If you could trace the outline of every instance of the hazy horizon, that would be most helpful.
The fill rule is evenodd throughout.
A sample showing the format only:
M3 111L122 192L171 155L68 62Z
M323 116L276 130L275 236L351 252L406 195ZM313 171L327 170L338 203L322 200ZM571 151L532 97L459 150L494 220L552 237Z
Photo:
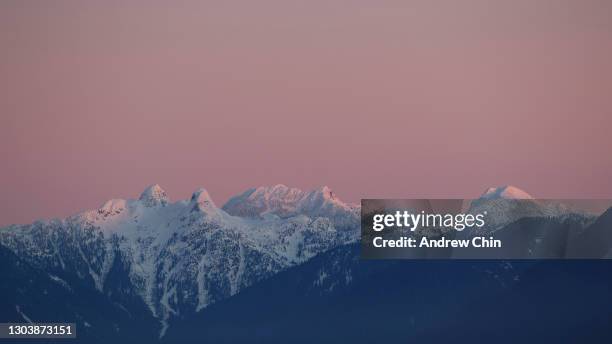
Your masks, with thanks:
M355 203L361 198L475 198L490 187L513 184L537 198L612 198L612 163L610 130L612 126L612 2L595 0L585 1L420 1L367 1L155 2L4 1L0 3L0 44L2 48L0 88L0 226L65 216L96 207L113 198L137 198L147 185L159 183L173 200L188 198L195 189L205 187L218 205L251 187L281 184L308 190L327 184L344 201Z

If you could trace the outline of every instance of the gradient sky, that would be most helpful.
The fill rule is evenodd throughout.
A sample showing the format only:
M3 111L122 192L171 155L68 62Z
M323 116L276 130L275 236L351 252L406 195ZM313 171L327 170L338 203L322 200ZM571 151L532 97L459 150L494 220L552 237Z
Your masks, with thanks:
M513 184L540 198L612 198L612 2L604 0L434 1L163 1L3 1L0 9L0 225L62 216L97 207L109 198L136 198L149 183L160 183L174 200L186 198L198 187L205 187L220 206L227 198L250 187L281 183L306 189L327 184L344 200L356 202L362 197L475 197L491 186Z

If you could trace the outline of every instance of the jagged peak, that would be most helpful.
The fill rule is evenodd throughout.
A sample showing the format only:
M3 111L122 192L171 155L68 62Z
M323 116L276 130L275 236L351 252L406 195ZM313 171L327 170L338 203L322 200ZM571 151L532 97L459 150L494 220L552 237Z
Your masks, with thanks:
M338 199L332 189L327 186L322 186L308 193L300 202L299 206L302 210L307 212L311 212L331 207L334 208L348 209L352 207Z
M207 190L203 188L200 188L193 192L191 199L191 202L196 204L201 207L207 207L207 208L211 207L216 208L216 206Z
M139 198L139 199L144 205L149 207L158 206L164 206L169 203L169 199L165 191L157 184L153 184L146 188L142 193Z
M320 195L323 199L336 200L335 194L334 193L332 189L327 186L323 186L318 188L311 192L312 195Z
M232 215L243 217L262 217L267 214L273 214L282 217L288 217L301 214L311 216L318 216L324 214L328 215L335 212L348 212L353 213L354 206L344 203L338 199L332 189L327 186L323 186L307 192L281 184L271 186L263 186L249 189L241 194L233 197L223 206L223 210Z
M514 186L509 185L505 186L497 187L492 187L486 190L481 197L481 199L533 199L533 197L526 192Z
M297 194L301 194L304 192L297 188L292 188L287 186L283 184L277 184L273 186L262 186L248 190L244 193L242 195L249 193L249 197L253 198L254 197L266 196L271 195L285 195L290 193Z
M256 189L258 189L272 191L283 191L287 190L294 189L289 187L284 184L275 184L277 185L269 186L261 186Z
M291 213L295 210L296 204L306 195L302 190L295 188L291 188L283 184L279 184L272 186L262 186L249 189L242 193L231 198L223 205L223 209L232 215L248 217L258 217L265 213L271 212L280 215L286 215Z
M107 211L114 211L121 210L125 209L127 205L127 201L123 199L112 199L103 204L100 210Z

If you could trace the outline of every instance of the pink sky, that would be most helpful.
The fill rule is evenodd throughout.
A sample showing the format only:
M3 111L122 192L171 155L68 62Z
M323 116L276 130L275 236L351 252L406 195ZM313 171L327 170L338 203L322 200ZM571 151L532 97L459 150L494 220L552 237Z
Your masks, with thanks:
M514 184L540 198L612 198L612 1L489 1L258 1L158 2L7 1L0 1L0 225L64 216L97 207L109 198L136 198L149 183L160 183L174 200L186 198L198 187L206 187L219 206L229 197L253 186L283 184L308 189L327 184L344 200L356 202L362 197L475 197L491 186Z

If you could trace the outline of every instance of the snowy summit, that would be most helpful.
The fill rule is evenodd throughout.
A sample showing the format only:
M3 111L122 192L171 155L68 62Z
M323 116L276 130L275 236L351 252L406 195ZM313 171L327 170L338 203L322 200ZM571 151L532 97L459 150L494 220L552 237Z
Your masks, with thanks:
M516 187L512 186L503 186L501 187L492 187L486 190L484 194L481 197L481 199L533 199L533 197L526 192Z

